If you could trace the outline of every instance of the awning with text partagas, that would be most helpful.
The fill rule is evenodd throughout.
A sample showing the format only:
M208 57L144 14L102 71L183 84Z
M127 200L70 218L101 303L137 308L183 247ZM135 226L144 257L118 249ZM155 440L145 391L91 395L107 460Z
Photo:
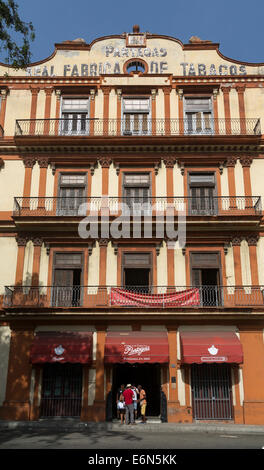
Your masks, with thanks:
M206 363L243 363L243 352L241 343L235 332L219 331L220 332L206 331L185 331L180 333L181 351L181 361L184 363L195 363L199 364Z
M112 288L110 297L111 305L123 306L146 307L158 307L162 308L167 307L196 306L200 306L200 300L199 289L195 288L187 289L183 291L178 291L170 292L159 294L152 294L133 291L123 288Z
M31 350L30 359L32 363L80 363L84 364L91 363L92 359L92 332L54 332L51 331L47 332L38 332L35 337Z
M105 345L105 352L104 357L105 363L169 363L169 349L167 332L161 331L153 331L149 332L145 331L127 331L125 332L108 332L107 335Z

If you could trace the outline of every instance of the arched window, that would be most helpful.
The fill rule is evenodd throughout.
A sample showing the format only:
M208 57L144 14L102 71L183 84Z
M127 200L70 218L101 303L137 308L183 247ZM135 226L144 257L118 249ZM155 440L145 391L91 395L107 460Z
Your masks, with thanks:
M134 72L138 72L145 73L146 69L144 62L137 60L129 62L127 66L126 67L126 72L129 73Z

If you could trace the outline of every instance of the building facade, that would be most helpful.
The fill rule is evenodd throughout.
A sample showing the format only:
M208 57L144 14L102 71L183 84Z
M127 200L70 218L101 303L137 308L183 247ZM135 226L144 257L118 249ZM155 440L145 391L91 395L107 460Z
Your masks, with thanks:
M116 419L116 393L120 384L130 382L143 385L147 392L147 416L170 422L217 421L264 425L264 231L262 210L264 165L262 131L264 124L264 64L245 63L222 56L217 44L194 37L186 45L176 38L143 33L134 25L133 32L95 39L90 45L81 39L59 43L51 56L21 71L0 63L0 290L0 420L35 420L60 416L73 416L85 421L102 421Z

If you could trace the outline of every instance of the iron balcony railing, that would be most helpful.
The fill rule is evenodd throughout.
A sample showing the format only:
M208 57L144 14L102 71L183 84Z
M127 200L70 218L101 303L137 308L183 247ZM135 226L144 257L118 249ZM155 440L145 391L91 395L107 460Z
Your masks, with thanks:
M195 135L199 136L204 135L261 135L260 119L256 118L208 118L206 121L200 120L190 126L190 122L188 118L163 119L145 119L136 126L128 123L127 119L101 119L97 118L91 119L71 119L61 118L59 119L22 119L16 120L15 135L20 136L90 136L94 137L99 136L122 136L126 137L145 136L162 136Z
M32 217L41 216L81 216L101 214L107 212L111 215L139 215L154 216L163 213L171 214L184 213L190 216L221 216L262 215L261 196L213 197L136 197L132 198L120 197L111 197L105 196L103 197L47 197L43 198L35 197L15 197L13 215L17 217L20 216Z
M26 308L30 307L45 308L57 307L62 308L118 308L122 307L129 308L146 308L150 309L157 308L162 309L171 308L175 309L180 308L203 308L207 307L222 308L249 307L264 307L264 286L221 286L213 285L193 286L189 287L183 286L131 286L127 287L109 286L6 286L3 302L4 308Z

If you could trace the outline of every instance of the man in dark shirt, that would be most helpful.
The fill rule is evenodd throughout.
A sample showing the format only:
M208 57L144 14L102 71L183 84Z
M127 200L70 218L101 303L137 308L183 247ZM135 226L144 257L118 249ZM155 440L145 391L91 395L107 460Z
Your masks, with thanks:
M127 426L129 424L135 425L134 418L134 414L133 397L134 395L131 384L127 384L125 391L123 393L125 403L126 407L126 422Z

